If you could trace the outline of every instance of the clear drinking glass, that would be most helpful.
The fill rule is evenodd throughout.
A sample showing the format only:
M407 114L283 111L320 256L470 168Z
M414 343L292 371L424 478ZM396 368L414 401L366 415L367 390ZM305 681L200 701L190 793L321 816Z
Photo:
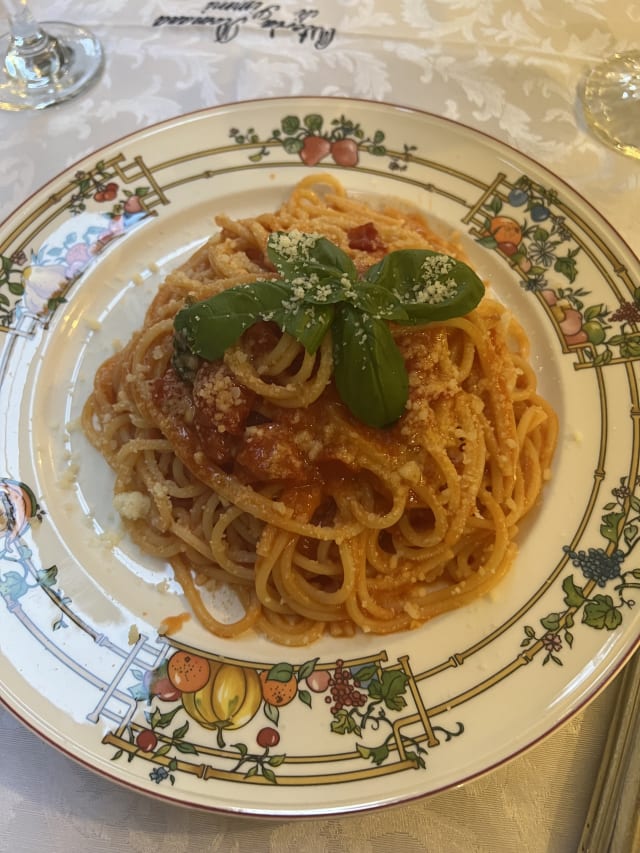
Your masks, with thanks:
M35 20L25 0L3 0L11 31L0 38L0 108L10 110L40 109L74 97L96 80L103 68L103 52L99 41L87 29L64 22L47 22L41 24Z
M594 67L585 78L580 94L586 121L597 136L608 145L632 157L640 158L640 50L614 55Z

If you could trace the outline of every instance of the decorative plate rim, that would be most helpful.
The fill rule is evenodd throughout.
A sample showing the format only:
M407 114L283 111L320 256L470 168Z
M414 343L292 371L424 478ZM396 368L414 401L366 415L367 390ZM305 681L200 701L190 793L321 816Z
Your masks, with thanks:
M275 121L278 107L282 107L282 115L286 109L294 111L302 105L316 105L316 109L339 109L338 104L342 110L350 108L371 111L372 116L378 115L393 116L398 112L409 121L426 121L469 136L473 140L480 140L496 154L496 163L500 163L510 151L522 164L526 164L539 175L552 182L554 191L558 189L567 194L585 208L601 229L608 230L618 244L618 249L628 254L632 262L640 268L640 263L636 255L616 229L598 213L597 209L567 182L528 155L522 153L507 143L501 141L487 133L451 119L441 117L427 111L407 107L383 101L370 102L364 99L306 96L300 96L257 99L247 101L226 103L215 107L200 109L156 123L146 128L128 134L79 159L68 167L62 170L42 187L33 193L12 213L0 224L0 238L10 222L20 216L22 211L26 211L64 178L70 178L81 165L101 160L101 155L116 151L118 147L124 148L136 143L151 143L165 132L177 131L193 122L201 120L223 121L225 114L230 116L240 113L250 115L251 107L263 107L272 109ZM497 759L483 767L471 770L432 789L422 786L415 787L411 792L404 790L382 800L371 799L367 801L360 797L343 806L337 804L321 806L316 809L308 806L297 808L290 806L285 807L265 801L259 806L221 805L216 803L213 794L208 798L202 796L196 797L193 791L180 792L176 789L177 796L169 796L158 789L158 780L152 778L156 785L152 786L150 782L143 783L142 779L124 778L100 765L95 755L89 757L76 754L64 745L65 738L62 732L55 730L61 742L56 741L54 734L46 734L38 729L36 723L18 709L19 702L12 702L8 696L0 695L0 701L19 720L46 741L82 765L125 786L160 799L205 810L244 816L269 817L300 817L304 818L321 815L369 811L422 798L465 783L482 776L530 749L554 732L569 719L595 698L625 664L640 644L640 634L637 638L626 637L626 647L624 651L619 650L607 667L602 664L600 674L588 687L577 703L565 710L552 725L547 721L545 729L516 744L512 743L511 747L505 746ZM566 354L573 347L584 347L580 350L584 357L583 367L593 367L600 356L598 348L604 346L609 354L608 358L621 361L627 358L629 362L629 371L633 370L631 364L635 355L635 349L631 349L631 355L623 356L620 343L616 344L620 350L618 356L613 355L612 347L616 346L613 342L614 336L604 337L600 339L600 331L596 329L594 340L569 341L569 338L561 328L562 324L569 317L568 310L580 315L582 310L580 333L587 328L588 323L592 323L591 332L598 323L603 330L607 319L616 312L605 312L602 306L600 313L592 311L588 320L584 310L576 308L580 301L572 292L568 297L562 296L567 305L562 309L565 313L561 321L556 316L554 329L560 336L565 335L562 345ZM513 250L511 244L504 240L500 242L494 236L493 232L484 231L470 220L472 227L476 229L476 242L485 241L485 247L500 253L502 260L517 258L509 261L512 270L516 269L519 275L524 277L524 281L529 283L532 291L539 293L548 293L554 288L544 287L540 282L544 277L544 271L535 273L536 269L542 269L543 261L536 264L534 255L535 231L531 230L530 243L527 247L524 235L520 233L518 243ZM602 602L590 597L591 593L586 591L589 586L589 580L583 588L572 581L568 587L562 586L569 600L573 600L576 609L592 605L593 621L592 627L596 627L596 603L601 605L597 615L606 620L616 608L613 604L608 610ZM575 273L574 255L571 248L566 256L554 255L550 263L555 262L554 269L573 284ZM496 182L494 197L490 198L491 193L486 194L484 206L489 212L485 211L479 206L476 212L480 218L489 216L491 203L502 204L504 192ZM528 196L531 201L540 188L535 182L510 184L512 193L519 188L520 195ZM392 670L400 671L397 666L384 667L379 661L377 671L369 675L372 682L377 682L376 690L383 689L384 676ZM131 229L133 234L135 216L140 216L140 222L144 221L145 211L144 192L139 197L141 205L130 204L130 209L133 213ZM255 758L256 773L269 782L267 762L268 749L264 756ZM560 637L560 632L564 631L565 642L569 643L568 638L572 625L559 624L557 628L550 627L546 633ZM549 211L555 202L552 196L537 196L537 206L547 208L545 219L549 218ZM525 646L529 643L538 643L545 638L536 636L538 631L528 626L532 634L527 633L521 645ZM567 559L571 558L574 564L584 571L586 563L575 550L569 550ZM618 531L618 539L624 535L629 545L635 534L630 532L630 525L624 517L625 526ZM42 587L54 588L57 578L55 573L45 579L41 578L38 582ZM298 695L302 693L302 670L306 664L292 667L292 678L298 670L299 682L297 687ZM171 747L185 747L184 739L174 733L169 739ZM547 660L558 662L555 647L552 642L547 651ZM534 213L529 216L531 229L536 229L535 222L544 222ZM546 617L548 625L554 626L557 620L550 618L560 615L556 613L549 613ZM71 282L82 281L86 267L79 268L77 277ZM514 193L512 207L520 207L526 202L517 199ZM370 144L368 151L372 153L377 141L367 139ZM405 744L401 735L399 742L402 747L408 746L412 739L408 738ZM538 231L538 242L547 243L550 237L541 237ZM561 227L561 217L556 214L551 220L558 219L558 234ZM376 751L372 748L364 747L369 753L366 757L371 759L371 753ZM626 345L636 344L627 334ZM560 242L570 242L568 237L560 235ZM405 691L410 680L407 675L403 683ZM455 736L457 732L447 731L447 738ZM614 542L612 531L607 539L610 543ZM277 727L278 723L268 716L266 709L267 718ZM181 647L178 643L170 653L174 653ZM555 300L560 291L555 288L553 297ZM2 478L3 483L14 483L10 479ZM149 723L152 729L162 736L161 732ZM238 800L242 800L243 789L240 789ZM55 321L55 306L50 309ZM337 166L343 169L348 168L336 161ZM383 149L382 140L378 140L378 147ZM415 759L418 763L420 750L418 749ZM617 521L618 527L624 520L620 517ZM495 217L501 212L499 208L494 211ZM0 561L0 581L2 578L2 565ZM240 752L240 759L245 760L245 754ZM128 195L127 199L135 196L135 192ZM276 139L275 145L281 144L281 140ZM401 160L396 158L396 169ZM545 230L542 225L538 224L538 229ZM297 655L302 661L304 653ZM374 764L379 756L373 758ZM308 674L312 675L313 666ZM141 750L136 748L135 755ZM550 307L554 307L555 303L550 303ZM544 620L540 620L545 629ZM157 748L154 744L151 752ZM534 209L529 205L528 211ZM355 675L359 675L356 667ZM379 763L385 762L383 757ZM592 506L591 514L595 511ZM31 519L35 516L35 509ZM381 638L380 645L384 644ZM610 515L614 510L609 510ZM274 767L279 766L274 762ZM517 168L511 164L514 170ZM55 591L54 596L59 594ZM406 162L411 162L408 158Z

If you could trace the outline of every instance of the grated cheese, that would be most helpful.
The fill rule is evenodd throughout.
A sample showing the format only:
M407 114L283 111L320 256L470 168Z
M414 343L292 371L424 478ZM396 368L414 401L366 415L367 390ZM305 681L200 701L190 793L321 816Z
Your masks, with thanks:
M99 541L106 546L110 548L113 548L118 545L122 538L122 533L114 530L105 531L98 536Z
M73 488L77 481L77 476L79 472L80 468L79 464L74 463L69 465L58 478L58 485L64 489L69 489Z
M274 239L276 251L287 259L292 261L299 260L303 261L308 258L310 251L321 237L319 234L308 234L294 229L288 232L284 232L279 234L276 241Z
M401 301L411 301L422 304L429 304L436 305L454 297L458 291L458 283L452 278L443 278L455 267L455 261L447 255L441 254L434 254L426 257L421 266L421 281L417 282L411 289L409 295L394 290L394 295Z
M200 382L194 390L194 397L206 405L208 409L212 410L212 420L219 433L226 433L226 416L235 408L243 404L242 392L231 376L225 373L217 372L208 376L206 381Z
M116 494L113 499L113 506L121 517L134 521L145 517L149 514L151 507L151 501L148 495L138 491L128 491Z
M411 460L402 465L397 472L402 478L413 484L416 484L420 482L422 472L420 467L417 462Z

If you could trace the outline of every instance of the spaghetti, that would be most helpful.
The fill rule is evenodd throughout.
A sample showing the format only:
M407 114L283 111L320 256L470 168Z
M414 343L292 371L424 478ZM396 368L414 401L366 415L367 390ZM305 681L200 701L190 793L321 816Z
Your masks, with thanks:
M524 330L503 305L487 296L466 316L424 325L391 325L393 338L405 361L409 382L408 401L400 419L381 430L353 418L335 390L330 333L313 354L269 321L253 325L215 362L193 358L193 382L185 382L174 368L174 318L187 302L202 300L236 285L275 276L265 253L269 235L278 230L322 234L347 253L362 272L394 249L435 249L461 259L460 247L438 237L418 214L389 207L379 210L349 196L335 178L317 175L301 181L278 211L238 221L218 216L219 231L179 269L169 274L149 307L142 328L96 372L94 389L83 411L84 431L116 472L114 504L129 534L144 551L170 562L197 619L216 636L235 637L253 627L281 645L304 645L326 633L351 637L357 630L383 634L417 627L433 617L485 595L513 565L517 525L535 504L550 469L558 425L553 409L538 395ZM208 594L221 586L234 590L243 613L236 619L214 613Z

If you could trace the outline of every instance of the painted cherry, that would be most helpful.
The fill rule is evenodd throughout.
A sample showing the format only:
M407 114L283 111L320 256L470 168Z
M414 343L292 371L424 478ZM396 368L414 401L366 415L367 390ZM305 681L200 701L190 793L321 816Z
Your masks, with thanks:
M157 745L158 741L156 734L151 729L145 729L140 731L136 738L136 744L143 752L152 752Z
M110 182L103 186L94 194L94 200L100 202L107 201L111 201L116 198L118 190L118 184L114 182Z
M278 731L270 727L265 727L258 732L256 739L258 745L264 748L274 747L280 742L280 736Z

